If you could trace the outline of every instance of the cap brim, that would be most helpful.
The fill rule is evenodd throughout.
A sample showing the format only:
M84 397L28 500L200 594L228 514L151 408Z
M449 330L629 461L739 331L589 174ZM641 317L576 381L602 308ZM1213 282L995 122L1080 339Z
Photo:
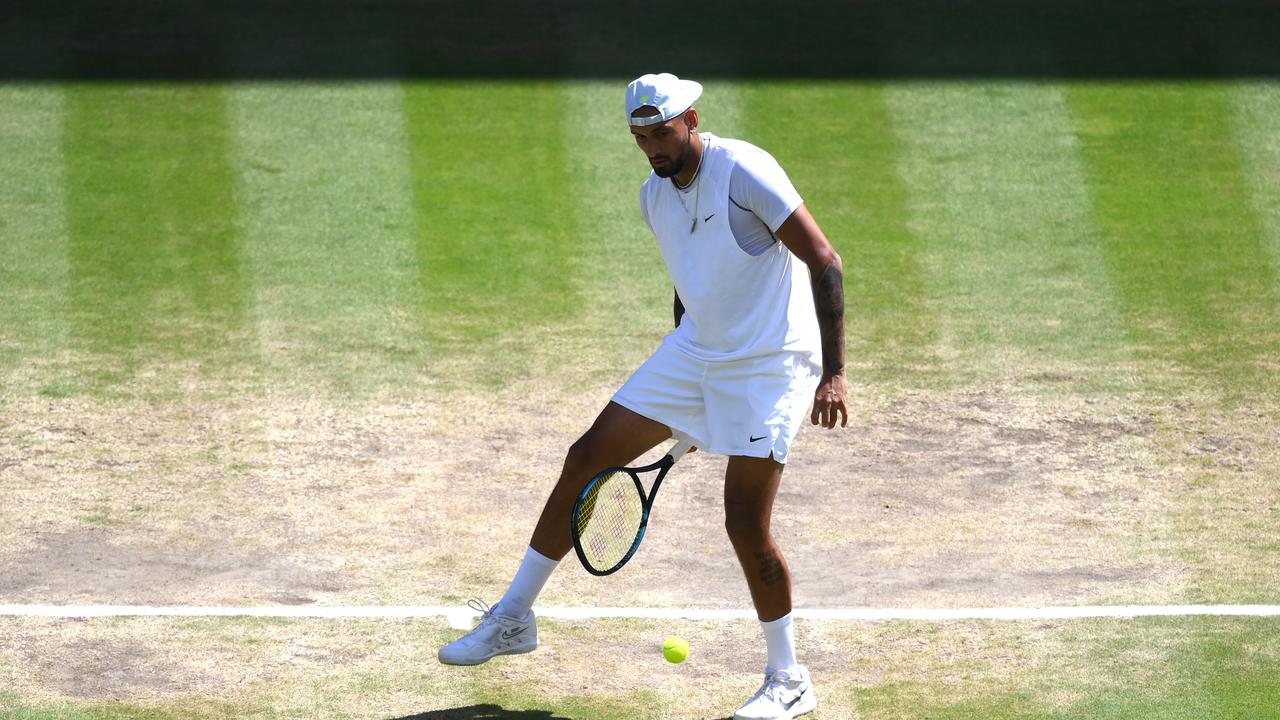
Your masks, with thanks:
M682 115L692 107L692 105L669 117L664 117L661 112L655 115L639 116L629 116L629 123L631 126L642 127L654 125L674 120Z

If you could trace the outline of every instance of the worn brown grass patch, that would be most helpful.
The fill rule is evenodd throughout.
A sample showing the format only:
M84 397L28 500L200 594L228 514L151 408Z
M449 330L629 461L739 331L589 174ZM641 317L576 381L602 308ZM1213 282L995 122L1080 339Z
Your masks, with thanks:
M484 394L352 401L272 395L247 400L172 402L158 406L139 400L33 399L17 403L0 428L0 455L10 500L0 511L0 596L10 602L201 603L424 603L457 601L474 594L495 599L510 578L567 447L609 398L611 385L568 393L529 382L492 399ZM1280 465L1265 413L1255 417L1182 409L1037 395L1014 387L993 386L959 391L861 392L853 425L837 432L805 427L775 508L775 528L794 572L796 603L803 606L939 606L1063 604L1100 601L1169 602L1210 597L1232 601L1212 579L1227 569L1236 580L1276 580L1274 567L1261 561L1274 543L1261 533L1280 507L1271 478ZM681 463L661 491L647 542L632 565L606 581L590 578L570 559L541 598L544 604L747 606L746 591L720 522L722 459L696 454Z

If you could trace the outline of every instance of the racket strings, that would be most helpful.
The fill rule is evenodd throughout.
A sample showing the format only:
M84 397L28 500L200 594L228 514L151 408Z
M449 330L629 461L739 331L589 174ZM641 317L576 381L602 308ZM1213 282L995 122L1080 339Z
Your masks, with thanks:
M595 568L602 571L611 569L624 560L634 544L643 518L643 501L630 475L620 472L612 474L597 482L584 498L578 516L575 521L581 547L589 563Z

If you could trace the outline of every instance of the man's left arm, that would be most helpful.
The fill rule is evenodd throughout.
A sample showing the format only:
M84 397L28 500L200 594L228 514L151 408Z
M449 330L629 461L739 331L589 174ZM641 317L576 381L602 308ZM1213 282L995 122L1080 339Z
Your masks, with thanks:
M808 266L822 344L823 375L816 391L810 422L834 429L838 421L843 428L847 423L847 382L844 372L844 303L842 260L804 205L800 205L779 227L776 234L789 250Z

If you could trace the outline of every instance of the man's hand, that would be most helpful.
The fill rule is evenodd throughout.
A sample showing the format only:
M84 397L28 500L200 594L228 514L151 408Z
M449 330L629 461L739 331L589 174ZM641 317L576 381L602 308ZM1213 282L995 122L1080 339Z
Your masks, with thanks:
M846 379L843 373L824 373L815 394L815 399L811 417L812 424L821 425L826 428L835 428L838 416L840 426L844 428L847 424L847 411L846 404L848 388Z

